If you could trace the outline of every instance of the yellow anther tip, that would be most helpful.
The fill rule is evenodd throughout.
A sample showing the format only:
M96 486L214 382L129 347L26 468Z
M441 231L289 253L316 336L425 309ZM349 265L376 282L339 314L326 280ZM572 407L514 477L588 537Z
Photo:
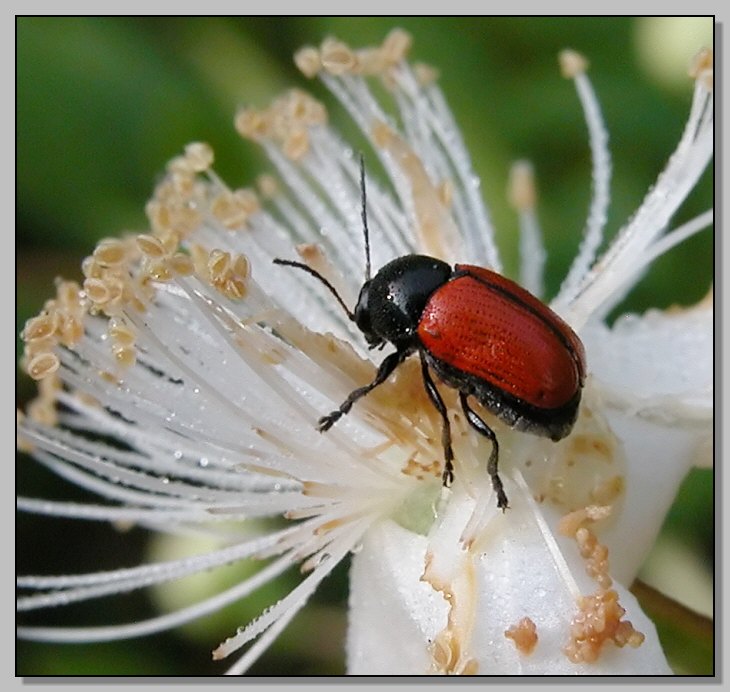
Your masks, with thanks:
M322 64L319 52L316 48L310 46L306 46L297 51L294 56L294 62L296 66L306 78L312 78L316 76L322 68Z
M589 63L585 57L580 53L571 49L565 49L559 53L558 59L563 77L570 79L574 79L580 74L584 73L588 69Z

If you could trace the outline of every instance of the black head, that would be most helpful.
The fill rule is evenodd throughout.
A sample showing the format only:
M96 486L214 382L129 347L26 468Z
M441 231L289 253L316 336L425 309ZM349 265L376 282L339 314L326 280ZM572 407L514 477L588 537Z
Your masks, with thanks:
M354 321L363 333L371 349L389 341L401 349L414 345L417 329L425 306L432 293L448 281L452 274L452 267L443 261L423 255L406 255L389 262L370 280L363 285L354 312Z

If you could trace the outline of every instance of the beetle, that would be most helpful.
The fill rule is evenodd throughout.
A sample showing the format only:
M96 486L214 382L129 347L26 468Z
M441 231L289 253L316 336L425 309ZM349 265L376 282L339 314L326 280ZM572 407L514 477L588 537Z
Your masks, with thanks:
M406 358L418 352L425 391L441 417L444 455L443 484L447 486L453 481L453 450L447 409L431 374L432 370L442 383L457 390L460 404L469 425L492 444L487 466L499 508L506 511L508 502L498 470L499 444L495 433L469 402L470 397L514 429L559 441L570 433L577 417L586 371L585 353L581 340L566 322L535 296L511 280L487 268L465 264L451 265L437 258L416 254L397 257L371 276L369 237L366 213L364 166L361 159L360 178L366 259L366 277L353 312L349 309L328 279L301 262L275 258L274 263L304 270L326 286L361 332L371 349L390 344L396 349L383 359L372 382L352 391L337 409L319 419L317 427L321 433L331 428L361 398L383 383Z

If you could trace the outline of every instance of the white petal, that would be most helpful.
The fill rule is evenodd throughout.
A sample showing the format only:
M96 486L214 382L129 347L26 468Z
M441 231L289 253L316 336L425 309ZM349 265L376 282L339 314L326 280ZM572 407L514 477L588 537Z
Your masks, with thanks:
M348 674L410 674L427 673L431 664L427 646L446 625L448 606L442 595L419 578L423 572L426 547L426 537L407 530L388 520L373 527L368 533L361 549L354 558L350 575L350 592L347 655Z
M631 413L605 411L606 416L613 431L621 441L626 459L625 497L620 510L615 513L615 519L601 533L601 540L609 547L611 558L611 574L620 581L630 585L655 541L680 485L690 468L697 445L697 434L676 426L662 425L639 418Z
M711 300L705 300L692 309L672 312L651 311L642 316L624 316L611 328L593 323L586 328L582 334L595 390L603 401L601 408L615 438L621 441L621 451L626 461L623 472L625 493L621 506L601 532L601 538L611 551L611 574L624 583L631 583L659 533L664 518L676 495L676 490L693 464L705 463L712 458L713 386L713 313Z
M704 300L692 309L662 312L652 310L641 316L629 315L619 319L611 329L602 324L591 323L581 334L587 353L589 369L598 382L606 404L649 418L673 425L694 423L701 428L711 423L713 412L713 309L712 300Z
M354 557L351 577L350 622L348 637L348 673L353 674L426 674L438 671L439 654L432 643L450 641L463 669L480 674L598 674L671 674L653 626L628 591L616 585L621 604L627 611L626 618L647 637L639 648L618 648L607 642L595 663L572 663L562 650L568 642L571 621L578 612L575 600L575 583L567 583L526 503L516 503L507 514L496 518L484 538L465 552L459 588L453 590L450 602L466 604L472 609L469 630L452 627L446 599L421 578L429 539L408 531L391 522L384 522L370 529L361 552ZM521 653L504 632L527 615L537 626L538 642L532 653ZM575 575L583 583L591 583L584 573Z

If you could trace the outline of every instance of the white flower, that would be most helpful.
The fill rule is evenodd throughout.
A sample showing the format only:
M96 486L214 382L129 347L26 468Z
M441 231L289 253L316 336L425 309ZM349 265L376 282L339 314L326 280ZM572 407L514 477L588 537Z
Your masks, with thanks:
M100 505L18 498L21 511L138 525L160 533L213 535L219 546L191 557L95 574L20 577L19 611L55 606L151 586L253 557L268 562L252 576L215 596L148 621L78 629L20 627L19 636L44 641L94 641L140 636L180 625L243 598L293 565L301 565L303 579L288 595L214 649L216 659L244 650L229 672L243 672L291 620L341 559L353 551L347 651L350 673L657 674L670 672L653 626L628 590L685 472L705 453L712 426L712 303L709 299L690 310L624 317L610 328L602 321L660 253L712 223L711 211L671 231L669 222L713 156L712 54L702 53L695 65L695 97L684 134L673 156L640 207L597 262L609 198L610 163L601 115L580 55L565 52L562 68L576 85L590 131L594 195L580 250L552 307L583 337L589 372L573 433L558 443L514 430L488 417L501 445L500 471L511 504L499 512L485 466L490 449L453 409L456 392L439 387L450 411L455 457L455 482L442 487L441 418L426 395L417 358L410 358L323 435L314 428L319 416L337 407L353 389L372 380L377 358L326 287L303 272L272 264L272 258L298 258L329 280L351 310L364 275L359 157L328 125L325 107L301 91L291 91L264 111L244 109L235 120L238 130L264 147L284 185L265 176L257 190L232 190L214 173L211 148L195 143L170 164L148 207L149 234L102 241L83 263L85 284L59 283L57 295L24 329L26 370L40 382L40 396L19 419L19 443L59 476L101 496ZM375 152L366 154L368 222L374 271L393 257L415 252L501 269L492 227L458 130L429 70L407 64L408 35L394 30L378 48L354 51L333 38L297 54L296 63L307 76L319 76L357 123ZM542 253L529 165L519 164L511 187L523 230L523 283L537 294L542 290ZM380 77L395 105L389 113L367 84ZM375 156L387 175L386 185L375 180ZM257 518L284 516L285 524L260 523Z

